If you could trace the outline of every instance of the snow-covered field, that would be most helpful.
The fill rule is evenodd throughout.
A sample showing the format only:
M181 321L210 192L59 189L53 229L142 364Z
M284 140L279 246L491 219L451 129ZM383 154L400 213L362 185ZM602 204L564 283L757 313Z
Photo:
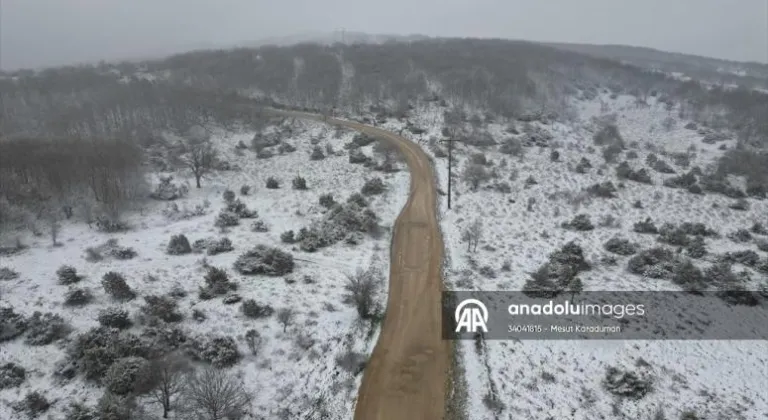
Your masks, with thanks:
M280 239L281 232L298 229L323 216L318 196L330 192L341 202L374 175L384 178L388 190L370 203L385 227L390 227L407 198L408 172L386 174L348 163L345 153L318 161L309 160L313 137L341 152L351 133L335 139L333 128L300 121L287 141L298 150L258 160L251 151L233 152L238 141L248 144L254 133L216 132L217 146L236 170L219 172L176 204L190 209L208 199L211 204L206 215L174 222L161 213L166 204L154 202L125 218L134 228L129 232L111 235L96 232L81 223L65 223L60 237L61 247L52 247L47 237L23 237L29 249L21 254L4 258L0 265L20 272L20 278L0 282L0 300L25 316L37 311L58 313L75 328L70 337L96 326L99 310L115 305L100 287L101 276L108 271L122 272L140 297L122 305L135 315L143 303L142 296L161 295L180 289L187 293L177 301L185 318L179 325L190 333L235 336L243 359L231 369L240 374L254 397L254 414L268 418L303 418L305 414L325 412L333 419L350 419L360 377L338 367L337 356L352 351L369 354L377 334L359 326L354 308L343 304L345 276L358 268L379 267L387 274L390 231L355 246L340 243L311 254L293 249L297 269L285 277L241 276L231 268L238 255L259 243L289 249ZM768 255L755 247L755 240L737 245L727 235L758 222L768 225L768 203L750 199L747 211L730 209L734 200L715 194L698 195L662 186L662 181L672 176L649 170L654 186L616 178L615 164L605 166L600 147L594 147L592 118L616 112L616 125L628 146L618 161L634 150L638 157L629 161L634 168L647 167L646 156L652 152L675 167L671 153L693 152L690 165L705 168L721 154L720 145L734 146L734 139L706 145L698 131L684 128L685 120L664 128L666 119L677 115L651 98L648 106L636 106L634 97L604 95L594 100L576 102L579 117L570 123L512 122L520 132L538 128L552 134L551 148L526 147L523 158L500 153L497 146L479 148L457 145L451 210L442 198L439 209L448 262L446 288L460 290L519 290L555 249L575 239L593 268L581 274L585 290L680 290L669 281L642 277L626 271L628 256L613 255L616 265L604 263L606 240L618 235L647 248L658 245L655 236L634 233L633 224L651 216L655 224L700 222L722 234L705 242L710 254L753 249L764 261ZM458 343L467 382L468 419L768 419L768 343L762 341L483 341ZM31 347L19 338L0 343L0 361L17 363L28 371L21 387L0 390L0 418L17 418L10 405L36 389L53 402L52 418L58 419L70 400L94 404L103 391L79 378L64 383L53 380L54 363L64 358L63 342ZM197 294L205 272L204 262L226 269L239 286L236 294L276 308L291 307L299 311L296 320L285 332L275 318L248 320L239 310L241 304L227 305L219 298L199 300ZM223 233L213 225L226 188L238 192L242 184L251 186L251 193L238 197L270 227L269 232L251 232L249 219ZM609 366L624 369L652 378L653 390L638 400L618 398L605 390L602 384ZM191 240L227 236L235 250L213 256L165 254L170 236L184 233ZM66 286L58 284L55 271L63 264L74 265L96 297L93 303L79 309L62 306ZM429 138L442 139L443 109L431 102L412 111L411 123L428 131L420 136L403 131L435 156ZM483 152L494 177L486 185L506 183L509 188L469 188L461 173L471 154ZM130 260L85 261L85 249L101 244L112 237L139 254ZM621 184L614 199L593 198L583 193L585 187L609 180ZM469 252L462 233L478 218L483 220L483 233L476 252ZM590 214L596 229L580 232L563 229L560 225L581 213ZM248 329L257 329L266 342L257 355L251 355L243 336ZM498 143L513 137L506 122L483 125ZM448 174L445 157L435 158L439 188L445 192ZM307 180L309 191L292 190L290 181L299 174ZM751 268L735 264L758 284L765 276ZM392 119L380 126L398 133L406 124ZM279 189L265 189L266 179L272 175L282 181ZM573 170L586 157L594 167L582 174ZM190 315L196 309L208 318L198 323ZM178 172L175 179L194 183L186 173ZM555 163L549 156L553 148L561 154ZM160 414L155 406L147 405L150 416ZM688 411L699 417L681 417Z
M532 123L554 134L551 142L560 154L559 162L550 161L550 148L527 147L524 158L501 154L496 146L480 149L458 145L455 152L453 209L448 210L442 200L442 228L451 265L445 288L457 290L520 290L530 274L547 261L549 254L574 239L594 268L581 274L585 290L681 290L668 280L645 278L626 271L628 257L616 255L617 266L600 263L606 252L602 244L617 234L641 245L642 249L658 245L655 236L635 233L632 225L650 216L658 227L664 223L701 222L723 235L706 241L710 254L752 249L766 262L767 253L756 249L754 242L735 244L726 235L738 229L748 229L756 222L768 225L768 202L749 199L750 208L745 212L728 208L735 201L721 195L697 195L660 185L669 176L649 169L654 186L625 180L615 199L579 199L583 187L610 180L617 185L615 165L605 166L600 148L593 145L590 118L616 112L616 123L626 144L640 156L630 162L635 169L646 166L645 157L654 149L657 156L675 166L665 154L695 150L690 165L705 168L720 154L719 145L734 146L735 140L706 145L697 131L684 128L685 120L668 129L662 127L667 116L678 116L651 98L648 106L637 107L633 96L620 96L613 101L606 94L596 100L576 102L579 119L568 125ZM468 340L459 343L469 387L467 414L471 420L500 419L768 419L768 343L764 341L487 341L480 344ZM640 400L622 399L607 392L601 385L609 365L652 377L654 390ZM498 176L490 182L506 182L512 187L508 194L483 187L473 193L460 174L469 154L483 152ZM442 109L430 104L416 111L411 123L429 132L411 136L426 145L430 137L441 138ZM483 220L483 233L476 253L468 252L461 235L477 217ZM581 212L590 215L596 229L578 233L559 226ZM505 125L491 124L487 127L499 144L514 135L504 132ZM572 171L583 156L590 160L594 168L581 175ZM446 190L446 158L438 158L437 165L442 190ZM765 275L737 263L733 269L748 271L756 285ZM606 217L614 218L609 227L599 225ZM526 187L524 181L532 176L538 183ZM481 267L489 267L493 275L480 274ZM635 208L633 204L639 200L644 208ZM393 123L388 126L397 129L403 124ZM678 175L688 170L675 167ZM680 417L694 412L698 417ZM702 269L710 264L698 261Z
M35 311L59 313L73 328L72 337L98 325L97 316L104 307L121 306L135 316L144 302L142 296L184 292L187 296L176 298L184 320L177 325L193 336L210 334L235 337L243 358L231 370L240 373L254 401L254 418L300 418L310 412L330 414L330 418L350 418L361 375L349 373L338 366L337 357L351 351L368 355L379 333L359 324L355 308L342 303L346 276L360 268L377 267L385 274L380 299L384 303L389 259L389 229L408 196L408 171L387 174L349 163L346 154L329 156L322 160L310 161L311 139L318 139L321 147L329 144L338 151L353 137L350 131L335 139L333 129L320 124L297 121L292 136L282 139L298 150L259 160L251 150L235 153L235 146L240 140L249 145L254 133L215 132L213 137L224 158L240 169L217 172L197 190L187 171L175 172L175 180L191 184L189 196L173 202L181 209L191 209L208 199L210 207L205 215L175 222L162 214L167 203L151 201L140 211L124 216L133 229L125 233L107 234L94 231L81 222L64 223L58 241L64 245L53 248L48 236L21 238L29 248L21 254L4 257L0 265L19 272L19 278L0 282L2 307L12 305L15 311L28 317ZM385 232L378 238L367 237L357 246L340 243L313 253L292 250L297 265L292 274L280 277L242 276L231 267L239 254L260 243L290 251L291 245L281 244L280 234L288 230L297 230L322 217L324 209L318 202L319 195L330 193L341 203L374 175L383 178L387 188L383 194L371 197L370 206L376 213ZM65 357L63 340L42 346L30 346L19 338L0 343L0 361L16 363L28 371L21 387L0 390L0 419L22 418L11 406L31 391L40 391L53 405L48 414L54 419L62 418L69 402L83 401L92 406L104 391L78 378L64 383L53 378L54 363ZM253 320L242 315L239 304L225 305L220 297L207 300L198 299L198 287L204 284L205 264L225 269L239 286L236 292L241 298L272 306L276 311L287 306L298 312L294 321L285 332L274 316ZM222 194L228 187L270 227L268 232L251 232L251 219L242 219L239 225L222 232L213 224L218 211L225 206ZM171 235L186 234L190 242L209 237L229 237L235 250L211 256L203 254L167 255L166 247ZM72 265L84 278L77 286L91 289L95 301L83 307L62 306L67 286L58 284L56 270L63 264ZM106 295L100 283L103 275L110 271L122 273L139 298L117 305ZM84 249L102 244L113 237L121 246L133 248L139 255L131 259L87 262ZM257 355L252 355L244 340L245 331L255 328L265 340ZM290 181L299 174L307 180L308 190L292 190ZM163 411L155 405L146 405L147 418L159 417ZM265 189L266 178L272 176L280 180L280 189ZM193 310L203 311L207 319L198 323L191 315ZM242 184L252 187L248 195L239 195ZM139 333L142 327L136 325L127 331ZM372 145L362 148L370 156Z

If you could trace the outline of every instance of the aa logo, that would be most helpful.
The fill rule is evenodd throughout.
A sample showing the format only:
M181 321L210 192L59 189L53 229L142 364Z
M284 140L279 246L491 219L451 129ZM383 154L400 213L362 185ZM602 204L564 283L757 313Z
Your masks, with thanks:
M464 299L457 307L455 313L455 318L457 325L455 332L459 332L463 329L467 332L475 333L479 329L486 333L488 333L486 323L488 319L488 312L486 307L483 303L476 299Z

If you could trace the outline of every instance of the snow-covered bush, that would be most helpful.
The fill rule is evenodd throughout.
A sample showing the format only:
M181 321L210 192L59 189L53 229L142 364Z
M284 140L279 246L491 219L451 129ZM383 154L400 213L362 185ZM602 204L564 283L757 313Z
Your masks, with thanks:
M25 413L30 418L35 418L48 411L51 405L44 395L37 391L33 391L26 394L22 400L13 405L14 411Z
M188 238L182 234L177 235L173 235L170 239L167 248L166 252L170 255L181 255L190 253L192 250Z
M606 182L594 184L584 189L586 192L593 196L601 198L615 198L617 190L613 183L607 180Z
M259 305L256 301L252 299L244 300L241 306L241 311L245 316L249 318L256 319L270 316L274 313L274 309L269 305Z
M350 149L349 154L349 164L368 164L371 162L371 158L363 153L360 149L354 148L356 149Z
M675 264L673 269L671 279L674 283L682 287L684 290L695 291L701 290L705 284L705 279L702 271L689 260L688 259L684 259Z
M280 238L283 243L291 244L296 242L294 230L289 230L282 233L281 232Z
M674 253L669 249L661 247L656 247L641 251L629 259L627 268L629 272L651 278L669 278L673 271L676 263Z
M146 377L149 373L150 364L148 360L141 357L130 356L118 359L107 370L104 380L104 384L107 390L116 395L127 395L133 393L136 389L136 385Z
M638 222L633 225L633 231L637 233L648 234L658 234L659 232L658 228L655 225L650 217L642 221Z
M114 299L126 301L134 299L136 297L136 293L130 288L122 274L113 271L109 271L103 277L101 283L106 293Z
M322 149L319 145L315 145L312 150L311 154L310 155L310 160L317 161L322 160L325 158L325 154L324 154Z
M86 379L101 382L110 366L120 358L133 356L146 357L152 354L152 348L147 342L128 332L104 327L97 327L89 330L77 336L67 350L68 361L73 362L78 371L82 372Z
M531 279L527 280L523 287L523 293L533 297L553 297L567 289L573 283L579 280L576 276L583 271L590 270L592 266L585 260L583 249L576 242L570 241L549 255L548 262L539 267L539 269L531 275Z
M0 308L0 342L11 340L23 334L27 330L28 324L27 320L23 315L15 313L14 309L11 307Z
M209 363L216 367L228 367L237 363L241 357L236 342L232 337L224 336L203 336L190 340L186 343L185 348L187 355L195 360L202 361Z
M249 185L242 185L240 189L240 194L244 196L246 196L250 194L251 188Z
M88 288L71 288L65 293L64 302L64 306L83 306L89 304L93 298L92 294Z
M120 396L107 391L102 396L98 401L96 409L99 419L106 420L131 420L135 418L133 413L136 411L136 404L134 396L130 395L126 395Z
M368 202L366 198L360 193L353 193L348 197L347 202L348 203L353 203L362 208L368 206Z
M237 258L234 264L235 269L242 274L249 275L257 275L280 276L292 272L294 267L294 260L291 254L277 248L269 247L265 245L257 245Z
M258 214L256 211L248 209L248 207L239 199L235 199L229 202L228 202L225 210L236 215L240 218L257 218Z
M0 281L6 281L13 280L19 277L19 273L16 271L7 267L0 267Z
M64 420L101 420L95 409L88 406L83 403L77 402L71 402L65 412Z
M222 210L217 216L215 222L215 226L220 228L236 226L239 225L240 217L236 213L226 210Z
M296 176L292 181L292 185L293 189L298 190L306 190L308 189L306 181L306 179L300 176Z
M111 328L122 329L128 328L132 326L132 322L128 311L117 307L110 308L107 308L100 311L97 319L100 325Z
M161 177L159 183L155 187L153 191L150 195L150 197L157 200L170 201L185 197L188 193L188 188L185 184L180 186L174 183L172 175L167 177Z
M566 229L580 231L589 231L594 229L594 226L591 221L589 215L585 214L578 214L569 222L562 222L561 226Z
M230 203L234 201L236 197L235 193L231 190L227 189L223 192L222 196L223 200L227 203Z
M269 231L269 227L263 220L259 219L260 220L255 220L251 225L251 231L254 232L261 232L261 233Z
M361 194L368 196L380 194L384 192L386 188L384 183L382 179L378 177L374 177L366 181L361 189Z
M226 237L223 237L219 239L211 242L207 245L206 249L207 255L216 255L222 253L228 252L234 250L234 248L230 239Z
M739 229L735 231L728 234L728 238L734 242L741 243L748 242L752 240L752 235L748 230L744 229Z
M604 244L604 249L608 251L616 254L625 256L632 255L636 253L638 249L638 245L626 239L618 237L613 237Z
M642 398L647 394L653 390L653 382L650 376L633 372L621 370L614 367L609 367L606 372L605 376L602 383L604 388L610 393L617 396L638 400Z
M237 288L236 284L231 282L227 273L224 269L212 266L207 269L206 275L204 276L205 286L201 288L201 293L205 294L206 293L212 297L218 295L224 295Z
M278 189L279 187L279 182L276 178L272 177L269 177L266 181L266 188L269 189Z
M53 313L42 313L36 310L27 322L27 335L25 339L26 344L35 346L46 345L63 338L67 336L71 331L70 327L61 316Z
M169 323L178 322L183 319L183 315L178 310L178 305L175 300L166 296L150 295L144 297L145 305L141 307L141 311L145 316L161 320Z
M5 389L18 387L23 383L26 377L26 371L23 367L11 362L0 365L0 390Z
M59 284L66 285L70 285L79 282L82 278L78 275L76 270L74 267L67 265L62 265L57 269L56 273L58 278Z
M329 193L328 194L324 194L319 197L319 204L325 208L329 208L333 207L336 203L334 199L333 194Z

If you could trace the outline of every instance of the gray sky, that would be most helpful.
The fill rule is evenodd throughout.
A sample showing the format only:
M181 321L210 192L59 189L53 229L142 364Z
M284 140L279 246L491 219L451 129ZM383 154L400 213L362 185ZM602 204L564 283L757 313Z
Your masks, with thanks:
M0 69L10 69L149 56L295 34L340 29L373 33L409 34L416 33L437 36L476 36L551 41L636 45L734 60L768 62L768 0L392 0L373 2L352 0L0 0Z

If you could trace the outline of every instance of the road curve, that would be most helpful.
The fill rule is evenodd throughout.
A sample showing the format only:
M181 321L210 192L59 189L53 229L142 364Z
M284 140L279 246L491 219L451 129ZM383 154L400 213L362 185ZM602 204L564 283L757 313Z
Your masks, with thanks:
M386 313L378 340L364 373L355 408L354 420L443 420L445 413L445 394L452 346L441 337L441 307L443 244L436 213L436 184L429 157L418 145L400 136L381 129L354 122L294 111L270 110L270 113L313 120L346 127L375 137L396 146L405 159L410 171L410 191L408 200L395 222L392 239L389 290Z

